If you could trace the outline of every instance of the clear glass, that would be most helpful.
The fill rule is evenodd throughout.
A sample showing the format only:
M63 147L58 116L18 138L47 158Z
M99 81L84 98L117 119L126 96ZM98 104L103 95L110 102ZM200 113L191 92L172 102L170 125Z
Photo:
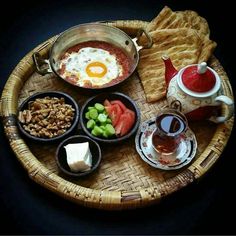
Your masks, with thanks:
M156 127L152 135L152 145L154 149L158 154L165 155L171 155L175 154L177 150L184 135L183 135L188 127L188 123L186 118L185 115L178 111L174 109L166 109L156 116Z

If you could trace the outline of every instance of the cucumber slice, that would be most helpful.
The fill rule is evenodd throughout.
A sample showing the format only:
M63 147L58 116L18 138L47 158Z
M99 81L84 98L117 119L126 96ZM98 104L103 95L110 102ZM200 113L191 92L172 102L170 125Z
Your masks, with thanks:
M96 108L99 113L103 112L105 108L104 107L102 104L98 103L96 103L94 107Z
M105 130L106 129L104 125L101 125L100 127L104 132Z
M109 138L109 137L106 132L105 130L102 135L104 138Z
M92 135L97 137L99 135L95 132L97 131L94 131L94 128L91 132Z
M98 121L102 123L106 122L107 118L107 115L103 114L99 114L98 117Z
M109 118L107 118L106 123L108 124L112 124L112 120Z
M95 126L92 131L92 135L94 132L95 136L100 136L103 132L103 131L100 127L96 126Z
M93 129L95 127L96 123L94 120L90 119L87 123L86 127L89 129Z
M85 118L89 120L90 118L89 111L85 113Z
M89 111L89 115L91 119L96 120L98 116L98 111L94 108Z
M113 136L115 134L115 130L114 127L110 124L108 124L105 126L106 130L105 128L105 133L109 136Z

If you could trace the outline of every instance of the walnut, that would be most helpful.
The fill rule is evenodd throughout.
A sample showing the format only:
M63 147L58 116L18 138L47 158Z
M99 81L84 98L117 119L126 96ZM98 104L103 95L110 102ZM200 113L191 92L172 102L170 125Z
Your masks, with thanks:
M23 128L32 135L38 137L50 138L55 137L61 135L66 132L69 127L71 127L75 112L74 108L70 105L65 103L65 98L46 97L44 98L38 98L34 101L30 101L28 105L28 110L20 111L18 117L19 121L23 124Z
M21 111L19 112L18 119L19 119L21 123L29 123L30 122L32 118L31 111L29 110L24 110L23 112Z

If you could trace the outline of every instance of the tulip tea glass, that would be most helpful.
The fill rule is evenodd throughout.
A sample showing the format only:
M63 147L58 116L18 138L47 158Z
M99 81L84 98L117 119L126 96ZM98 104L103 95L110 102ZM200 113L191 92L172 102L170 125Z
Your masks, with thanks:
M182 139L183 141L185 131L188 127L188 123L186 117L180 112L176 110L172 109L166 109L160 114L156 117L156 127L152 134L152 146L157 153L161 156L169 155L176 156L177 156L178 149Z

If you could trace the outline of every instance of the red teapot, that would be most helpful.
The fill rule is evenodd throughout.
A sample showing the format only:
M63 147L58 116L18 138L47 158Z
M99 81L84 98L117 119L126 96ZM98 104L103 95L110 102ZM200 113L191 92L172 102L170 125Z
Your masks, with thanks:
M168 105L178 109L186 115L188 119L193 120L197 120L208 119L216 123L220 123L225 121L229 119L233 116L234 110L234 103L232 99L224 95L221 84L221 79L217 73L211 68L207 66L206 61L198 64L189 65L183 68L179 72L175 69L169 57L163 56L162 58L164 62L165 66L165 77L167 88L167 97ZM228 106L228 111L226 116L216 116L217 112L216 112L222 103Z

